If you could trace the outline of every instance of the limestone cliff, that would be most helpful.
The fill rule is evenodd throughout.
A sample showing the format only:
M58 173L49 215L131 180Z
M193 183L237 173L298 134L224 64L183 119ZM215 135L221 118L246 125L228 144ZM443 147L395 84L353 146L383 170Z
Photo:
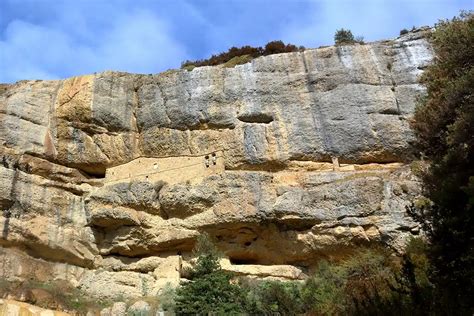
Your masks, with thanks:
M239 274L288 279L303 279L321 258L338 256L359 244L380 243L399 250L408 236L418 233L418 228L407 215L405 207L419 195L419 184L408 166L412 156L410 145L413 139L408 122L414 110L416 97L423 91L416 79L432 58L432 51L422 32L414 32L394 40L361 45L330 47L262 57L234 68L202 67L191 71L173 70L153 76L108 72L56 81L24 81L0 87L0 199L1 217L0 260L2 277L11 280L33 278L38 280L65 279L93 295L102 297L150 295L169 281L178 282L182 268L191 258L190 251L199 232L209 232L226 256L222 266Z

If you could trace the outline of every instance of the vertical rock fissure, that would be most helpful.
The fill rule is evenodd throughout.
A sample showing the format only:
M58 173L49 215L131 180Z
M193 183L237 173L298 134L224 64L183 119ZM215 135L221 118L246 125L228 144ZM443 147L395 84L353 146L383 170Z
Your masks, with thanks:
M332 154L334 153L332 141L331 137L328 135L327 130L326 117L323 112L320 105L318 98L314 95L314 90L311 84L316 79L313 79L306 58L305 52L301 53L306 76L306 88L312 100L311 109L311 113L314 125L316 128L315 132L322 140L322 144L325 152Z
M393 52L393 43L392 46L388 49L392 52L389 55L388 61L387 68L389 72L390 80L392 85L391 89L394 95L396 105L398 114L399 116L401 115L401 111L398 99L396 94L396 90L397 86L396 82L393 76L393 66L394 60L392 50Z

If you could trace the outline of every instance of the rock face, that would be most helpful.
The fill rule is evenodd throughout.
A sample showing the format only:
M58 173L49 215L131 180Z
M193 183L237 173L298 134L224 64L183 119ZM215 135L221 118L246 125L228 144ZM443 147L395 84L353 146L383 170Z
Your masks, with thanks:
M62 312L42 309L32 305L26 303L9 300L0 299L0 315L9 316L15 316L22 315L31 316L35 315L40 316L69 316L69 314Z
M419 195L419 185L408 165L412 157L410 146L413 138L408 122L414 110L416 97L424 91L416 79L432 58L432 49L420 31L393 40L361 45L330 47L262 57L234 68L202 67L191 71L175 70L155 75L142 75L108 72L56 81L23 81L0 88L0 201L2 234L0 240L1 274L4 279L64 279L95 296L105 298L154 295L168 282L178 284L183 264L188 264L196 237L202 232L210 233L227 258L224 268L246 276L303 279L321 258L336 257L349 251L359 244L380 243L401 250L407 237L418 232L418 228L406 214L406 206Z

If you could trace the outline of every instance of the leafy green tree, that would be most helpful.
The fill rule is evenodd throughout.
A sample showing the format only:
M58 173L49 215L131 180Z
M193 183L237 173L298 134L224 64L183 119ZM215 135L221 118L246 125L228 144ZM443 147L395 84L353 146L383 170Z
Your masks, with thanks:
M433 63L425 70L422 80L427 89L427 94L415 113L413 125L417 138L418 147L427 159L430 166L423 175L425 195L432 201L423 207L415 210L414 215L423 223L430 242L429 257L433 266L431 277L436 289L435 300L440 313L453 314L472 314L474 309L474 153L474 16L472 12L468 13L464 12L457 18L438 22L430 39L436 56Z
M355 39L354 36L351 31L351 30L346 29L342 28L338 30L337 30L334 37L335 43L336 45L351 44L355 43Z
M345 307L344 303L345 299L344 292L345 278L343 269L326 261L321 261L314 275L306 281L302 290L302 294L305 310L317 312L322 315L332 315L343 314Z
M405 28L399 31L401 32L398 34L403 35L404 35L410 32Z
M360 249L340 263L330 263L322 261L312 277L307 280L303 286L301 292L304 310L310 314L325 315L425 315L429 303L430 285L426 278L427 260L422 248L419 243L410 242L407 249L407 258L393 257L389 252L375 249Z
M298 49L295 45L289 44L285 44L280 40L276 41L274 41L268 42L265 46L262 54L264 55L279 54L277 53L293 52L298 50Z
M304 313L304 307L302 303L301 292L301 285L296 282L266 281L249 281L243 284L243 289L246 294L244 307L246 312L250 315L298 315Z
M406 307L405 311L412 315L424 315L433 313L433 286L428 277L430 266L430 262L427 255L428 251L428 245L425 240L418 238L411 238L408 243L403 256L400 271L395 276L397 282L395 286L394 291L403 295L403 302Z
M239 285L231 283L232 275L222 270L219 261L219 253L211 241L209 235L204 234L199 237L194 253L198 256L196 264L190 272L190 281L182 283L176 293L176 303L175 310L177 315L227 315L238 314L242 312L241 304L242 300L242 295Z

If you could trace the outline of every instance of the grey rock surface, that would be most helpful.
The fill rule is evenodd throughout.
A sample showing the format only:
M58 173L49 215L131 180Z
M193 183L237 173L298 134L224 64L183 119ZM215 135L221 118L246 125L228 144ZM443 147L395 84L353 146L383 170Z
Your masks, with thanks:
M421 195L418 179L411 172L413 133L408 125L418 97L424 92L417 79L433 57L432 49L421 31L392 40L360 45L329 47L263 57L233 68L219 66L170 71L154 75L107 72L55 81L22 81L0 90L0 223L3 227L0 239L0 255L5 262L0 271L7 279L65 279L94 296L102 298L153 296L168 282L179 283L182 267L192 260L192 249L199 233L209 232L229 261L228 270L266 276L276 270L277 277L304 275L323 258L340 256L359 245L379 243L401 252L408 237L421 232L406 212L406 207ZM172 168L152 172L169 172L163 179L134 178L135 173L148 170L146 165L130 167L138 157L153 157L160 165L163 159L177 159ZM222 166L202 166L210 153L218 153ZM187 158L202 157L202 165L184 165ZM119 165L124 177L112 181L110 175ZM187 181L179 181L187 174L191 175Z
M127 304L124 302L116 302L112 305L111 310L111 315L114 316L126 316L127 314Z

